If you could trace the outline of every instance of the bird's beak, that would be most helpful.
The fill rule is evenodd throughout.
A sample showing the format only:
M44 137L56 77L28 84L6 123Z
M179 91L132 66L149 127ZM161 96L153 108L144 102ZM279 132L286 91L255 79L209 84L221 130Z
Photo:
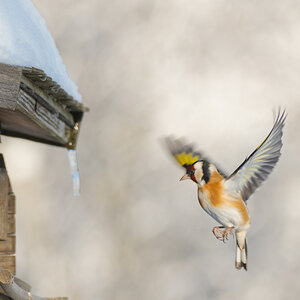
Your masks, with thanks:
M190 176L187 174L186 174L179 180L182 181L188 179L190 179Z

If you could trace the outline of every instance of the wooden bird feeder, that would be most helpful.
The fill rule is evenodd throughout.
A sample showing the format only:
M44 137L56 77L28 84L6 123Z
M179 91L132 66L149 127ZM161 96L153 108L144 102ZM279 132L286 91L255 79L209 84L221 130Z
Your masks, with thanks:
M0 134L13 137L17 137L70 149L75 149L78 137L79 130L83 115L87 109L79 102L69 95L55 82L42 71L38 69L19 66L13 66L5 64L0 64ZM2 154L0 154L0 299L12 299L16 300L39 299L52 299L50 298L41 298L31 294L31 287L23 281L15 277L16 271L16 234L15 217L16 209L15 198L7 172ZM51 298L57 300L66 298Z
M23 67L0 64L0 112L1 134L9 136L18 137L40 142L73 149L76 145L80 124L84 112L88 110L79 102L75 100L69 95L55 82L41 70L34 68Z

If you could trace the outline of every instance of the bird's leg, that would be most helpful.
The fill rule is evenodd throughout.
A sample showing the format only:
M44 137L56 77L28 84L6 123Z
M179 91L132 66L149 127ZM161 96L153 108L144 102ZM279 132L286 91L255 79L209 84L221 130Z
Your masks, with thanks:
M220 226L218 227L214 227L212 231L215 236L218 240L223 241L225 244L225 240L228 240L228 236L230 233L233 237L233 232L230 230L234 229L234 226L226 228L224 226ZM226 229L222 230L221 229L221 228L224 228Z

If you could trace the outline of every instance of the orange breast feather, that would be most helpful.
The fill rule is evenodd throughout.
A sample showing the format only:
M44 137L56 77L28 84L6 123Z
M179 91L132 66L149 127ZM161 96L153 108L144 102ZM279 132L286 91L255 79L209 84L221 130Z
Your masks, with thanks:
M209 182L199 189L200 192L207 195L207 197L209 200L211 205L215 207L221 207L224 203L225 199L223 199L223 192L224 190L222 182L223 177L217 172L213 172L211 175ZM200 203L202 207L204 205L203 204L200 198Z
M200 193L207 195L210 205L216 208L220 208L228 206L235 207L241 214L242 219L245 223L249 222L249 217L247 208L242 198L237 199L229 198L224 193L224 188L222 182L223 178L218 172L214 172L211 176L209 182L199 189ZM201 206L204 208L205 204L201 196L199 200Z

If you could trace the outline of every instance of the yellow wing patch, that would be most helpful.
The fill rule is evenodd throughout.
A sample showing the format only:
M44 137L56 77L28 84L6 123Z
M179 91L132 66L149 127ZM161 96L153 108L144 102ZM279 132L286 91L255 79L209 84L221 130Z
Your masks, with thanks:
M199 158L200 158L198 154L195 154L191 152L187 153L186 152L183 152L179 153L174 155L174 156L178 163L182 166L186 166L194 164L195 162L199 160Z
M174 138L170 136L165 139L167 145L172 155L179 164L184 167L187 168L191 165L200 160L202 160L202 156L201 152L195 151L193 149L193 145L191 144L187 144L182 140L184 139L174 139Z

